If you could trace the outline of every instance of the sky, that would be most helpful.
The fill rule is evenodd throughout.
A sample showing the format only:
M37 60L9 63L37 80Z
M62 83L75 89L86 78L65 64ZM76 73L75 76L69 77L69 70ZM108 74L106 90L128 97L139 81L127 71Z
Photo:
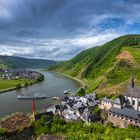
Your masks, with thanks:
M67 60L73 57L80 52L88 48L98 46L103 44L119 36L127 34L140 34L140 0L75 0L0 0L0 55L4 55L17 56L29 58L37 58L55 60L59 61L63 60Z

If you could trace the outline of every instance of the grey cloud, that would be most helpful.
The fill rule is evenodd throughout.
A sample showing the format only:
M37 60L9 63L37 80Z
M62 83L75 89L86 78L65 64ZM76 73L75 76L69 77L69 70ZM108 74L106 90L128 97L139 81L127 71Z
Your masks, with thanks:
M112 30L116 30L125 26L129 20L139 20L139 16L140 8L138 8L139 2L138 0L119 0L115 1L111 0L1 0L0 3L0 46L4 46L11 50L10 54L17 55L21 55L27 57L54 58L61 59L66 59L70 58L85 48L90 46L85 46L83 47L75 43L73 45L72 43L68 44L67 43L66 39L73 40L80 37L85 35L85 39L88 33L90 33L90 36L96 36L108 33L115 34ZM110 19L112 20L117 19L121 19L114 23L105 19ZM110 23L116 24L113 26L103 27ZM21 53L19 48L27 50ZM121 32L115 31L120 34L124 34L125 32ZM117 22L119 21L124 21L119 24ZM59 43L54 43L57 39ZM2 47L0 49L2 52ZM64 40L64 42L61 41ZM102 42L102 40L99 41Z

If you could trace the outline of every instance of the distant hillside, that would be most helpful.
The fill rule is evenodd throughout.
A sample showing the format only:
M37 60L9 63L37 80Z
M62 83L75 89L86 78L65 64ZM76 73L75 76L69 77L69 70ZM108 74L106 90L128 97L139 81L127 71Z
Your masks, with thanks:
M55 65L50 67L49 70L51 70L63 73L82 79L88 86L88 90L89 92L95 90L98 92L105 93L124 92L130 81L132 75L135 77L136 83L140 85L140 35L126 35L115 39L101 46L94 47L86 50L80 53L76 56L70 60L62 63L58 63Z
M56 62L51 60L35 59L29 59L21 57L7 56L0 56L0 68L9 68L7 67L14 68L40 68L49 66L55 64Z

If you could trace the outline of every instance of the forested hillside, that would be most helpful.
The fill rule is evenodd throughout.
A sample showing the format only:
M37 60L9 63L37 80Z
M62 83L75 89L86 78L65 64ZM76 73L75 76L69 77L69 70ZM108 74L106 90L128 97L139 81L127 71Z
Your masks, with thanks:
M105 93L112 93L116 92L120 93L124 91L128 85L131 77L134 76L137 84L139 85L140 84L139 79L140 81L140 35L126 35L115 39L101 46L94 47L86 50L80 53L76 56L70 60L65 62L59 63L50 67L49 70L57 71L58 72L63 73L82 79L88 86L88 90L89 92L95 90L98 92Z
M51 60L35 59L29 59L21 57L7 56L0 56L0 68L40 68L52 65L56 63L55 61Z

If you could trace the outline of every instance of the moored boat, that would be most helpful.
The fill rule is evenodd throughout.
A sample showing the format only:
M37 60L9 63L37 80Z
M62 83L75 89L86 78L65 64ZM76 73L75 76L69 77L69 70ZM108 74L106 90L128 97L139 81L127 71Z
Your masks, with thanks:
M61 98L57 97L53 97L52 99L55 100L59 100Z
M70 94L71 92L71 90L69 89L67 90L66 91L65 89L64 94Z
M48 97L43 95L30 96L23 95L19 95L15 98L20 99L37 99L35 100L40 99L46 99Z

